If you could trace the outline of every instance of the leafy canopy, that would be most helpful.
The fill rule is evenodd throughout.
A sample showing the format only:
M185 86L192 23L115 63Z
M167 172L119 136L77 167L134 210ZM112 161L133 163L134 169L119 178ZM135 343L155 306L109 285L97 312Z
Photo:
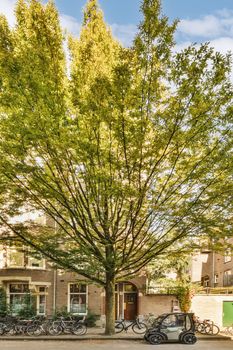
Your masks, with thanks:
M143 18L132 46L126 49L114 39L95 0L88 1L85 11L80 38L68 38L70 65L68 70L63 44L64 40L57 11L52 1L43 6L39 0L18 0L16 10L17 25L11 29L3 15L0 20L0 199L1 212L0 217L6 235L11 231L19 238L43 253L58 265L76 272L102 285L106 285L108 279L121 280L132 276L156 256L180 250L188 238L194 242L204 234L214 238L227 236L233 227L229 217L232 207L232 88L229 78L231 57L217 53L207 44L197 46L193 45L178 53L174 52L174 33L177 22L169 24L168 18L160 15L161 5L159 0L144 0L141 8ZM28 222L14 224L10 218L22 212L22 208L29 211L38 209L54 221L55 225L45 226Z

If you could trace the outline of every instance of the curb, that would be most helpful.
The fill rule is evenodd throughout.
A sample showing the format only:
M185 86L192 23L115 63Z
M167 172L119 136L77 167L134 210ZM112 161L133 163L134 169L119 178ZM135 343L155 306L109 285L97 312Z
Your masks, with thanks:
M144 337L130 336L118 336L112 335L114 336L100 335L89 335L85 336L52 336L40 336L36 337L30 336L2 336L0 337L0 341L87 341L100 340L107 341L105 340L119 341L123 340L124 341L142 341ZM232 340L231 337L223 336L200 336L202 337L197 337L198 341L227 341Z

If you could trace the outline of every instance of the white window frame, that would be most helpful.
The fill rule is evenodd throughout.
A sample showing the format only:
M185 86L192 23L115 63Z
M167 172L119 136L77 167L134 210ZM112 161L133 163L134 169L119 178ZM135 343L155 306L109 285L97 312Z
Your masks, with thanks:
M21 268L25 268L25 253L24 251L20 252L18 248L17 250L18 247L14 246L8 246L7 249L7 268L14 269ZM14 253L22 254L22 265L18 265L12 266L10 262L11 261L10 256L11 252ZM21 248L24 249L24 247Z
M232 253L231 248L230 250L229 248L225 250L224 255L224 263L227 263L232 261Z
M14 246L7 246L6 249L6 265L7 269L21 269L40 270L45 270L46 268L46 262L44 258L43 257L41 258L42 264L42 266L34 266L30 265L30 259L37 259L31 256L30 255L30 249L29 247L27 251L25 246L20 247ZM11 261L10 257L11 253L20 254L22 254L22 263L23 264L19 265L12 266L10 262ZM22 252L18 250L22 249ZM26 259L27 257L27 261Z
M71 283L68 283L68 291L67 296L68 294L67 307L67 311L70 312L71 312L70 307L71 306L70 303L70 296L71 294L74 295L86 295L86 312L84 313L72 313L75 315L87 315L88 311L88 285L84 283L73 282L69 282ZM81 292L81 293L70 293L70 286L74 284L85 285L86 287L86 292L84 293Z
M229 270L225 270L224 273L224 277L231 275L232 273L231 269L227 269Z
M29 284L30 283L26 283L22 281L23 282L9 282L7 286L7 298L8 302L7 302L9 306L11 306L11 302L10 299L11 295L22 295L24 296L32 294L30 293ZM13 285L20 285L18 284L28 285L28 288L29 292L24 293L18 292L11 292L10 290L10 286ZM13 314L14 316L14 313Z
M45 259L42 257L41 256L42 266L31 266L29 263L31 259L35 259L39 261L41 260L35 258L32 256L30 256L30 252L31 250L29 247L28 252L27 259L28 259L26 267L29 269L36 270L44 270L46 265L45 264Z
M46 315L47 303L47 297L46 286L42 285L40 285L36 287L36 307L37 315ZM40 296L44 296L45 298L44 308L44 312L42 313L41 314L39 306L40 304ZM40 292L40 287L46 288L45 289L43 292Z

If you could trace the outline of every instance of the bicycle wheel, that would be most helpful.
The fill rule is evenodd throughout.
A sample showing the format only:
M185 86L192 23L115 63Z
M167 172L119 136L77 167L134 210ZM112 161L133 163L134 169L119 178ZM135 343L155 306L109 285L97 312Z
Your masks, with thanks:
M31 325L27 327L26 333L30 336L37 336L41 335L42 331L41 327L37 325Z
M119 333L123 331L124 330L124 326L122 322L115 322L115 333Z
M6 330L6 334L10 336L16 335L17 334L17 330L13 327L8 328Z
M146 332L147 328L146 324L145 324L141 322L136 322L138 323L135 323L132 327L133 332L137 334L144 334Z
M0 324L0 335L2 335L6 332L5 331L6 326L4 324Z
M219 327L216 325L207 325L205 328L205 330L206 334L213 335L217 335L220 331Z
M78 325L74 325L74 327L72 329L72 333L76 335L82 335L86 334L87 330L87 326L84 324L76 324Z
M48 329L49 334L52 335L57 336L55 335L60 335L62 332L62 327L59 325L51 325Z
M204 323L200 323L200 325L199 323L196 329L196 331L202 334L205 334L206 332L206 325L205 327Z

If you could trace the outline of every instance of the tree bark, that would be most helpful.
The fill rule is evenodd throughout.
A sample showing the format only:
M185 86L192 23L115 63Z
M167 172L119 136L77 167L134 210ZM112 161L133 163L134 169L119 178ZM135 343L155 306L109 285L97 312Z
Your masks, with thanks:
M105 297L105 304L106 322L105 333L106 335L110 335L115 334L115 279L114 274L107 272L106 273L106 281L105 292L106 296Z

